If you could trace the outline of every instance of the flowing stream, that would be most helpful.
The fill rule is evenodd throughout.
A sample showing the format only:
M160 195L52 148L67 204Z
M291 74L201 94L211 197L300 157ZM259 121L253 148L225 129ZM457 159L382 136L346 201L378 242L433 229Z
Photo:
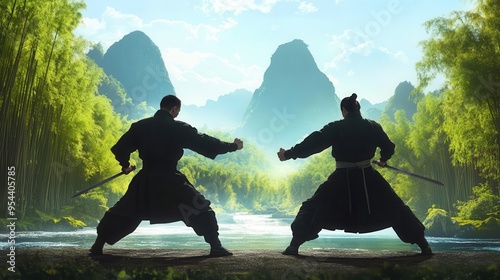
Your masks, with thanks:
M290 220L279 219L273 218L269 215L233 214L235 215L218 215L220 238L224 246L231 250L250 249L268 249L283 250L288 244L291 238ZM199 249L208 248L202 237L196 235L192 229L186 226L181 222L151 225L147 222L142 222L137 230L114 245L113 248L189 249L193 248ZM344 249L382 251L419 251L418 246L404 243L397 236L391 228L376 232L365 234L344 233L343 231L333 231L323 230L318 239L306 243L300 248L309 249ZM34 231L16 233L16 249L35 247L71 247L90 248L96 236L96 228L86 228L80 230L68 232L56 232ZM428 237L429 242L434 251L457 250L500 251L500 239L480 239L438 238ZM9 246L4 238L0 243L0 247L4 250ZM105 249L111 247L106 245Z

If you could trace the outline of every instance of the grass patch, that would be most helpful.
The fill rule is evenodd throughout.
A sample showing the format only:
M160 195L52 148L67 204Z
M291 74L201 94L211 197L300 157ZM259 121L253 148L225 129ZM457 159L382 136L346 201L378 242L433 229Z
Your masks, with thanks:
M411 279L441 280L446 279L500 279L500 271L496 265L492 265L482 268L469 268L465 267L447 268L437 268L421 267L417 269L399 265L388 265L383 267L361 272L342 272L330 270L316 271L310 274L302 273L273 272L261 271L240 272L228 274L218 270L198 270L178 271L169 267L160 269L154 268L136 268L132 267L112 268L106 268L92 261L70 261L54 264L45 263L38 255L28 262L17 267L15 274L4 269L0 274L0 279L38 279L42 280L49 279L91 279L95 280L108 279L128 280L135 279L163 279L167 280L188 279L196 279L207 280L211 279L224 280L251 280L278 279L307 279L311 280L322 279Z

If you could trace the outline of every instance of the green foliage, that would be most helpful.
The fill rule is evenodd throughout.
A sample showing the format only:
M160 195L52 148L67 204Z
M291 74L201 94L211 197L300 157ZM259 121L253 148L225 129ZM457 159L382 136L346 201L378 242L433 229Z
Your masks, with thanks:
M426 235L430 236L449 237L453 237L457 228L454 222L448 213L448 212L443 209L437 208L435 204L428 210L428 214L423 223L426 229Z
M470 220L457 217L453 218L459 226L457 230L457 234L455 236L463 238L491 239L496 239L500 238L500 218L490 217L484 220Z
M410 172L419 173L419 167L425 164L425 159L420 159L415 156L410 140L408 136L418 127L407 119L404 111L400 110L394 114L395 121L393 123L387 115L383 115L380 121L381 124L391 140L396 146L395 155L389 160L388 164ZM423 216L434 201L431 199L428 186L429 184L425 182L391 170L383 169L378 169L381 174L385 177L397 193L408 205L411 209L417 213L417 216Z
M216 157L215 162L223 164L232 165L236 165L245 169L248 171L252 170L259 171L270 171L271 165L265 153L260 149L251 141L247 139L242 139L244 143L244 148L236 152L223 154ZM199 131L228 142L233 142L234 138L229 133L225 132L211 130L205 131L201 130ZM203 158L203 157L198 155L198 158ZM208 160L205 157L204 160Z
M424 57L417 65L418 76L421 83L420 88L427 86L435 77L439 73L445 75L450 89L445 99L445 105L443 109L445 117L444 128L450 140L450 147L453 152L452 157L455 163L471 164L480 169L483 177L495 180L500 179L500 66L500 55L498 29L500 25L500 11L498 1L478 1L475 9L470 11L452 13L449 18L437 18L427 22L426 27L433 37L421 43L424 53ZM500 192L497 187L496 192Z
M225 159L219 162L203 158L198 155L192 154L183 157L179 162L178 169L185 174L192 184L196 187L215 204L220 206L226 211L244 211L261 210L267 207L274 207L279 206L283 199L276 191L276 186L267 173L261 171L252 170L252 168L245 168L242 166L258 166L258 163L253 162L249 163L252 159L241 157L239 162L229 162Z
M491 189L488 185L484 184L477 185L473 189L473 195L467 202L457 201L458 217L460 218L470 220L484 220L490 217L500 217L500 197L493 194Z
M28 217L27 219L32 220L32 227L27 230L37 230L58 231L62 231L69 230L80 229L86 226L84 222L69 216L59 216L53 215L36 210L37 217Z
M65 216L61 218L72 227L71 228L79 229L87 226L88 225L84 222L80 220L78 220L72 217L68 216Z
M71 216L83 221L90 226L95 226L98 218L102 217L108 209L107 204L108 199L101 194L95 191L90 192L82 195L74 199L73 203L64 207L63 213Z
M279 208L286 201L287 197L282 195L278 188L278 183L274 180L269 172L271 164L267 161L265 154L252 143L244 139L244 148L236 152L220 155L214 160L209 159L190 151L186 151L185 156L178 162L178 168L198 190L214 203L214 207L230 212L239 211L265 211L266 209ZM216 131L208 131L207 134L225 141L232 142L233 138L227 133Z
M120 82L111 76L104 76L98 90L100 94L101 94L109 98L114 109L114 110L123 116L128 116L130 113L134 106L132 103L130 98L128 98L125 90Z
M16 211L19 216L34 214L34 210L40 210L46 213L56 213L65 206L73 204L68 198L77 190L87 186L87 182L95 182L116 172L116 163L109 149L122 132L123 124L118 115L114 112L109 100L101 96L97 96L97 87L103 76L103 71L90 61L84 53L89 44L72 33L81 21L81 11L85 6L84 2L63 0L51 1L45 0L37 1L31 0L23 1L22 5L13 0L5 0L0 7L0 80L0 149L8 152L0 154L1 166L16 166L16 179L23 182L23 188L16 189ZM0 203L5 210L6 196L1 196ZM6 180L1 172L2 182Z
M228 273L222 269L202 270L193 269L184 271L170 267L162 268L141 268L128 266L123 268L107 267L88 258L76 260L66 260L62 262L53 262L49 263L40 258L35 257L18 265L16 273L10 273L5 269L0 272L0 278L13 280L22 279L93 279L97 280L106 279L156 279L173 280L177 279L222 280L254 280L281 279L285 277L289 279L396 279L418 280L423 279L431 280L452 279L461 280L498 279L500 275L500 269L494 264L488 265L486 264L482 267L470 267L466 265L459 267L440 266L442 267L419 266L417 270L413 265L409 266L394 264L390 264L370 269L343 271L318 269L306 270L297 269L298 272L285 272L262 269L232 273Z
M60 221L60 218L56 218L53 216L42 212L38 210L36 210L36 212L39 216L41 220L48 221L53 221L51 222L56 223Z
M322 184L335 169L335 161L331 155L331 149L327 149L319 154L313 156L303 169L296 172L291 175L288 180L288 186L290 198L293 205L299 205L304 201L312 196L321 183Z

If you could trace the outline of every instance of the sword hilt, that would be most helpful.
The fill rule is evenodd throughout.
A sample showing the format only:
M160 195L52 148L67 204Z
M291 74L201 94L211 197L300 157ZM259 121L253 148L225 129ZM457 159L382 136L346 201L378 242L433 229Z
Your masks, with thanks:
M372 160L372 164L373 163L381 167L386 167L387 165L388 164L382 165L377 164L381 161L376 160Z

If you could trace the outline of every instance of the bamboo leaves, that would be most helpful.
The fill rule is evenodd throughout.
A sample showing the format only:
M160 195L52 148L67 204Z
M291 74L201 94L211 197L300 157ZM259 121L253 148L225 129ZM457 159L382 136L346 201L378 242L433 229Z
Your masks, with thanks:
M111 156L108 149L117 138L122 128L120 118L113 112L108 100L96 97L97 88L103 73L87 60L84 51L89 44L71 33L80 22L81 16L79 10L84 7L83 2L62 0L27 0L23 1L5 0L0 6L0 102L0 161L4 167L14 165L18 171L19 185L17 196L18 213L23 215L36 209L50 212L62 208L74 192L87 184L86 180L97 180L115 171ZM0 200L0 207L5 207L6 199L2 196Z
M426 25L433 37L421 43L424 53L423 60L416 65L421 84L420 88L425 87L434 77L438 72L446 75L450 89L445 100L444 110L446 123L445 128L450 138L450 145L453 150L453 160L462 164L473 164L482 171L482 176L497 182L492 184L498 194L500 190L498 183L500 176L500 58L500 36L498 30L500 23L500 11L498 1L478 1L476 9L468 12L454 13L448 18L440 18L429 21Z

